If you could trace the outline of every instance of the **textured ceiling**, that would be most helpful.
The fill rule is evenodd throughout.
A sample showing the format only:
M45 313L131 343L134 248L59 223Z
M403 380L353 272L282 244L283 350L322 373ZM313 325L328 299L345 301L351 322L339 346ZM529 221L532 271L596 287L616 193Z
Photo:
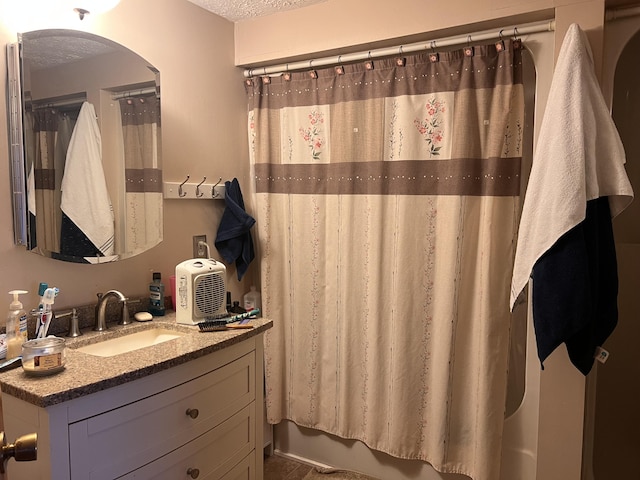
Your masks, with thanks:
M295 9L322 2L327 0L188 0L192 3L229 20L234 22L246 19L267 15L281 11Z

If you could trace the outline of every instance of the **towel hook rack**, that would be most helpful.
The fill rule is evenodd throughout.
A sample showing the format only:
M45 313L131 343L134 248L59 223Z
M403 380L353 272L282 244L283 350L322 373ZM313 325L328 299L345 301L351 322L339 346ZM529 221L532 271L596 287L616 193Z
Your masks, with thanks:
M201 197L204 195L204 192L200 192L200 186L205 182L207 177L205 175L203 179L196 187L196 197L200 198Z
M222 177L219 177L219 180L213 186L211 190L211 194L212 198L217 198L220 196L215 190L216 186L218 186L222 181Z
M187 193L183 191L183 187L190 177L190 175L187 175L186 179L179 185L179 197L183 197L187 195Z

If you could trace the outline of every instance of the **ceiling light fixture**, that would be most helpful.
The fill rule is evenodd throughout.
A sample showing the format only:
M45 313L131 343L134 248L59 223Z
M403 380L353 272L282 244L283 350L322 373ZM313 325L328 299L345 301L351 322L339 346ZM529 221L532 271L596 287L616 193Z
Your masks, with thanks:
M73 9L78 15L81 21L88 13L95 14L103 13L115 7L121 0L75 0L72 2L76 5Z

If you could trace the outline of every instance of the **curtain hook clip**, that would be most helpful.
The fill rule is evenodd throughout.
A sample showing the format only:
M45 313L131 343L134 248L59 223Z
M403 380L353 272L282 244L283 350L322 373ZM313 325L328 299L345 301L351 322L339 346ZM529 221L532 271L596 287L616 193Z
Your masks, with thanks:
M518 32L517 27L514 27L513 40L512 44L514 49L518 49L521 48L522 41L521 40L518 35Z
M334 69L337 75L344 75L345 71L343 66L341 60L342 55L339 55L337 59L337 62L338 64Z
M436 41L432 40L430 44L431 52L429 55L429 59L431 63L435 63L439 61L439 56L437 52L435 51L436 45Z
M219 179L212 187L211 193L211 197L214 198L214 199L219 197L219 195L216 191L215 193L215 189L222 181L222 177L219 177Z
M398 54L400 55L399 57L395 59L396 66L400 67L404 67L406 63L406 59L403 56L403 47L401 44L399 47Z
M469 57L473 57L474 55L474 48L471 44L472 41L470 33L467 37L467 45L464 49L464 52L465 56Z
M505 44L503 38L503 30L501 29L498 34L499 38L498 43L497 41L495 45L497 52L501 52L505 51Z
M206 181L206 177L205 175L203 179L196 187L196 197L199 198L203 196L204 194L204 192L200 192L200 186Z
M187 175L186 179L179 185L179 191L178 193L181 198L186 196L187 194L184 190L183 192L183 187L189 179L191 175Z
M367 55L367 60L365 63L365 69L370 71L374 69L374 65L371 53L371 51L369 51Z

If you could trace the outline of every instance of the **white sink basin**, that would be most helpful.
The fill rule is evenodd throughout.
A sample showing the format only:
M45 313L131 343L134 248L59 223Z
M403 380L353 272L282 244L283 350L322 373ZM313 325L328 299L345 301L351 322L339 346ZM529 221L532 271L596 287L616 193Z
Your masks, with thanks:
M146 347L155 345L181 337L186 334L175 331L162 328L153 328L99 342L75 349L75 350L92 355L104 357L108 357L137 350Z

